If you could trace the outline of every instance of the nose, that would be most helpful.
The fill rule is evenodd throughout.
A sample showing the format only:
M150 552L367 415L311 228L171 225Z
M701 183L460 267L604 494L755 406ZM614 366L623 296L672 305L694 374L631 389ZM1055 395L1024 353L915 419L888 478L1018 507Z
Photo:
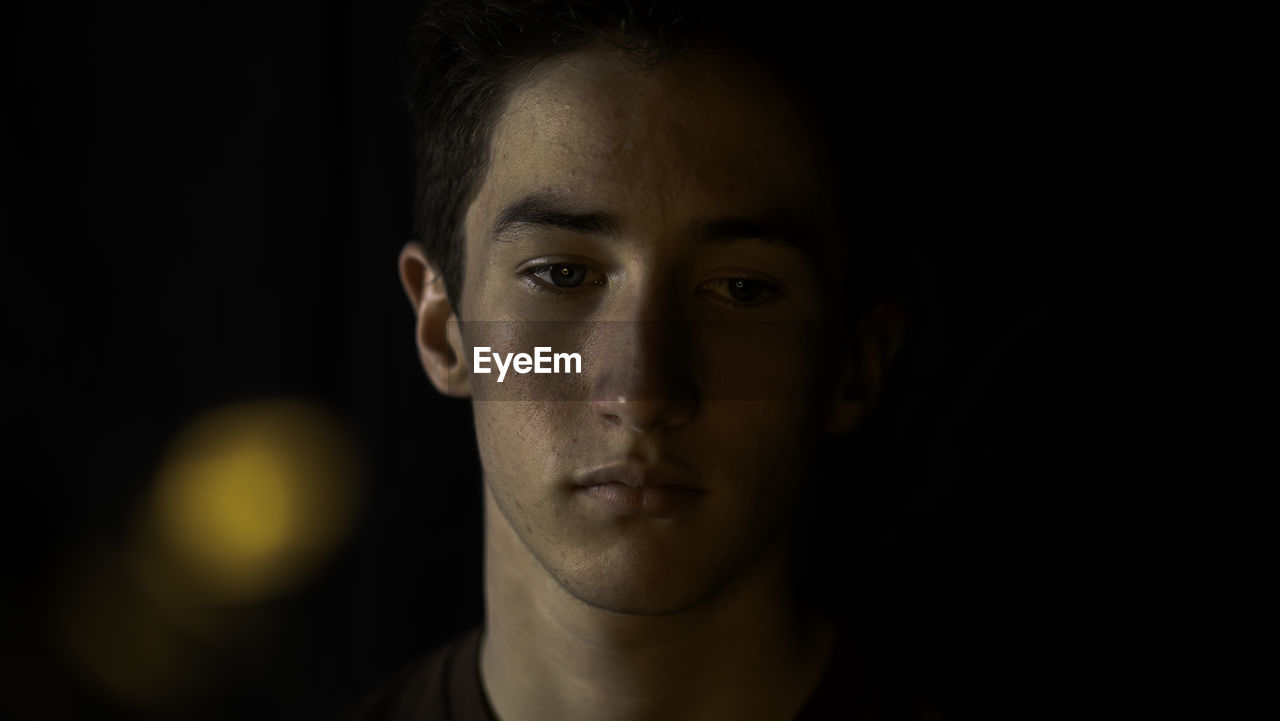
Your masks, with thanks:
M606 322L609 351L599 370L592 392L592 406L596 415L608 424L639 432L650 432L678 427L689 422L696 416L699 407L689 335L681 323L668 321L631 320Z

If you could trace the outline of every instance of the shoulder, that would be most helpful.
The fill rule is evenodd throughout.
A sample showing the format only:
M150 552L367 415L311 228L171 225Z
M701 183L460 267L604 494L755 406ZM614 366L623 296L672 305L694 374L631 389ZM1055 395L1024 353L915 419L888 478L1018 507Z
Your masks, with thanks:
M345 721L494 721L484 696L479 677L479 646L481 631L477 627L448 644L433 650L414 661L381 686L378 690L353 710L340 718Z

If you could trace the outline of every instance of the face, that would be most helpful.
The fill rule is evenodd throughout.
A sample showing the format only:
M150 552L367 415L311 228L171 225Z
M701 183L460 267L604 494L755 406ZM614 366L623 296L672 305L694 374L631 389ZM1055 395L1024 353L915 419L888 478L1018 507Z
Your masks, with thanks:
M494 353L531 352L538 345L582 355L582 374L521 375L469 374L477 435L487 488L502 516L487 522L508 524L560 587L591 605L627 613L666 614L705 600L785 536L794 499L816 441L839 398L843 319L839 313L845 252L830 165L811 112L768 74L729 55L691 51L649 70L639 70L613 51L598 48L547 63L512 93L492 135L490 167L465 217L466 261L460 330L466 364L480 345Z

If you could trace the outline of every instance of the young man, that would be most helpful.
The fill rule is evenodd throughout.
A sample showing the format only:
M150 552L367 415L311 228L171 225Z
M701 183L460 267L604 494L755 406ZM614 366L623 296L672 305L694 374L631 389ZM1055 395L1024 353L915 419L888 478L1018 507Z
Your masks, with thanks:
M866 115L857 79L835 88L796 46L779 42L765 14L608 3L443 2L428 9L417 44L419 68L412 99L420 136L420 237L400 255L400 275L417 317L417 342L424 370L441 393L472 398L485 489L485 626L413 667L373 700L362 719L624 720L852 718L887 712L868 657L836 622L797 598L788 565L792 511L822 435L848 433L868 414L902 328L900 313L870 297L885 239L867 231L865 197L850 204L869 168L855 167L856 123L837 129L829 90ZM567 356L534 371L536 347Z

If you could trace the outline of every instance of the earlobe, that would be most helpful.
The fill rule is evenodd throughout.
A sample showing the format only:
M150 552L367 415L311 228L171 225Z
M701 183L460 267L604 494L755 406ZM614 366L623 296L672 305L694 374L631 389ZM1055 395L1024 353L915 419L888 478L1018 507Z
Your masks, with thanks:
M444 395L455 397L466 397L470 395L470 376L456 314L450 301L441 271L426 256L424 248L419 242L411 241L404 246L399 257L399 270L402 283L416 315L416 343L423 368L436 389Z
M827 419L825 431L832 434L848 433L860 426L870 414L878 400L887 370L901 343L906 321L904 308L896 301L882 300L875 303L863 316L843 348L839 366L839 380Z

